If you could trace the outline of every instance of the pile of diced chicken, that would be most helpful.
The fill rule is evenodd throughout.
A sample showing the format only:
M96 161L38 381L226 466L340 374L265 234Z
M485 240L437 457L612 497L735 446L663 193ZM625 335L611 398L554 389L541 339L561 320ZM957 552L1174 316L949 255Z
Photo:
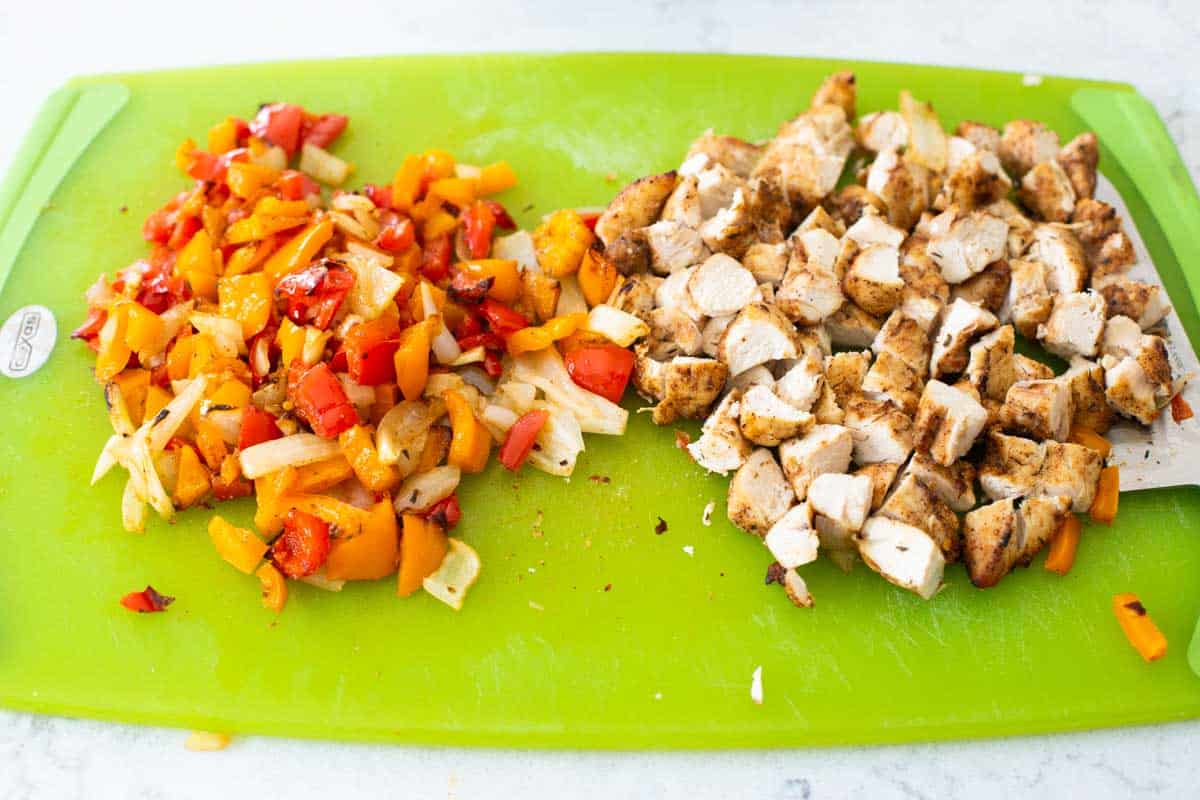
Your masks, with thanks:
M824 81L806 112L783 124L774 139L760 145L708 132L695 141L678 170L637 180L615 198L595 225L606 254L623 275L609 303L644 320L651 331L636 347L635 385L662 426L681 418L705 419L700 437L686 448L697 465L731 477L726 510L732 523L762 538L779 565L771 571L798 606L813 602L797 569L824 552L847 571L858 558L891 582L927 598L939 590L945 565L962 559L975 586L992 587L1017 564L1028 564L1070 513L1089 509L1103 462L1097 452L1066 440L1073 424L1104 433L1117 415L1149 425L1178 389L1161 336L1149 332L1170 310L1164 290L1127 277L1135 253L1113 208L1094 199L1098 150L1095 135L1085 132L1060 149L1058 134L1033 121L1015 120L1001 130L965 121L948 137L931 107L902 92L899 109L856 117L854 75L840 72ZM1070 363L1064 374L1013 351L1017 332ZM849 186L836 187L855 153L872 158Z

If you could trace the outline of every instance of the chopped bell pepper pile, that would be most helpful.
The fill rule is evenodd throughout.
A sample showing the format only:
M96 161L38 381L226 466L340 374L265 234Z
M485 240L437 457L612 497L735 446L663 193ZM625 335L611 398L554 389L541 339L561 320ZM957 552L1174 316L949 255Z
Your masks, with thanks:
M357 192L339 188L355 167L330 151L347 130L347 116L312 113L292 103L263 105L252 120L228 117L208 130L204 148L189 138L175 152L175 164L192 184L148 216L142 228L148 254L113 275L102 275L86 292L87 312L73 336L91 348L113 431L96 466L93 483L119 465L128 472L120 506L125 530L143 531L149 506L165 519L182 509L253 496L253 528L214 514L207 529L215 550L232 567L259 580L264 607L281 612L294 579L337 591L345 581L393 578L402 597L423 589L456 608L478 572L478 556L446 533L469 519L455 494L463 474L484 472L493 453L509 471L528 465L556 475L569 475L587 432L621 433L628 414L618 406L633 367L630 353L588 328L589 310L606 302L617 282L616 270L600 255L589 223L573 210L557 211L532 233L521 232L495 195L516 186L517 176L505 161L474 167L436 148L405 157L389 183L369 183ZM133 610L161 610L138 592L122 601Z

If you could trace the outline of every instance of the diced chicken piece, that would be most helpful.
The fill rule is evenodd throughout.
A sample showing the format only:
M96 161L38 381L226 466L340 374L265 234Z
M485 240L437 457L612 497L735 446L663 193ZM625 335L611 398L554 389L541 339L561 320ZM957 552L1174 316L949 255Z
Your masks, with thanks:
M753 443L763 446L775 446L785 440L800 436L813 427L815 421L812 414L800 410L778 397L771 389L761 386L751 387L741 398L739 419L742 434Z
M812 411L818 424L829 424L840 425L844 422L845 414L833 391L827 383L823 383L820 396Z
M1101 347L1102 354L1110 356L1123 357L1135 355L1142 341L1143 333L1136 321L1126 316L1120 315L1114 315L1107 323L1105 327Z
M1010 281L1004 302L999 313L1001 319L1010 320L1021 334L1027 338L1035 338L1038 326L1048 320L1053 309L1054 300L1047 283L1048 269L1041 261L1013 260L1009 262L1010 272Z
M816 477L808 488L808 502L814 511L830 519L843 528L856 532L860 530L865 522L869 512L873 488L870 477L844 474L826 473Z
M889 400L906 414L912 415L917 412L923 386L923 375L890 350L885 350L877 355L861 384L860 390L864 396L876 400Z
M695 175L681 177L662 209L660 221L676 222L691 228L698 228L703 221L702 209L698 187L698 180Z
M619 236L604 248L604 255L617 269L623 275L629 276L646 272L650 269L651 257L650 250L641 229L635 229Z
M1007 260L1002 259L989 265L981 272L954 286L951 290L952 299L961 298L994 313L999 312L1004 305L1009 290L1011 279L1011 270Z
M1020 179L1037 164L1055 159L1059 151L1059 139L1057 133L1047 128L1040 122L1022 119L1009 122L1004 127L1000 140L998 153L1006 171L1016 179Z
M880 462L903 463L913 450L912 419L890 402L872 400L860 396L851 398L845 409L845 425L852 433L854 446L853 453L854 461L860 465Z
M864 476L870 479L872 485L871 512L877 511L883 503L901 468L901 464L880 462L878 463L861 466L852 473L856 476Z
M845 113L839 106L825 105L810 110L781 126L775 139L767 144L765 151L752 172L752 176L760 176L777 181L790 202L808 207L815 206L835 188L848 156L854 145L853 133L846 121Z
M811 352L823 358L832 353L832 339L823 324L814 326L797 326L795 332L798 352L805 354Z
M1036 223L1029 218L1013 203L1006 199L1001 199L984 208L984 211L1005 221L1009 225L1006 246L1008 259L1022 258L1033 243Z
M901 310L896 310L889 316L872 343L871 348L877 355L888 352L902 361L921 377L926 374L931 353L931 344L929 335L916 320L908 316Z
M663 220L655 223L641 230L651 253L651 267L657 274L666 275L675 273L702 261L709 255L709 250L702 239L699 232L680 222Z
M777 183L760 176L748 180L746 191L747 206L757 240L762 243L776 244L784 241L786 232L792 228L793 209Z
M1013 355L1013 370L1014 382L1052 379L1055 373L1049 366L1018 353Z
M1086 132L1078 135L1063 147L1056 158L1069 178L1077 198L1089 198L1093 196L1097 181L1097 169L1099 156L1097 136L1092 132Z
M899 251L894 247L883 245L872 245L862 249L854 259L843 281L843 291L852 301L869 314L881 317L891 312L899 302L904 285L899 274Z
M828 75L815 93L810 104L813 108L829 104L838 106L842 109L847 119L853 119L856 114L856 84L854 72L844 71Z
M650 314L648 323L651 330L646 339L650 357L660 361L667 361L676 356L692 356L701 352L704 344L703 332L691 318L678 308L663 307L654 309Z
M655 290L662 281L657 278L641 274L635 274L623 278L613 291L606 303L621 311L632 314L640 319L648 322L650 313L655 307Z
M950 207L930 224L934 231L927 246L927 252L941 270L942 277L949 283L957 284L980 272L989 264L1003 257L1007 251L1008 222L983 211L973 211L962 215L956 207Z
M1156 407L1161 408L1170 400L1178 388L1174 380L1164 338L1158 336L1144 334L1133 357L1138 363L1153 389Z
M966 393L939 381L933 380L927 383L922 394L914 425L914 445L917 450L928 453L935 462L945 466L950 466L969 451L987 421L987 411L979 402Z
M866 188L883 202L887 210L887 218L890 223L904 230L912 227L931 203L929 170L894 151L886 151L879 154L868 170Z
M736 391L731 391L723 398L704 423L701 436L686 447L695 462L709 472L713 472L723 475L740 467L753 449L752 444L743 437L739 425L739 416L742 405L742 395Z
M718 359L729 366L730 374L736 375L752 367L769 361L794 358L798 356L795 331L790 322L776 308L758 303L751 303L741 310L726 330L718 346Z
M1123 275L1137 260L1136 254L1130 239L1123 231L1119 231L1107 237L1101 244L1089 262L1092 269L1092 281L1094 286L1102 286L1114 276Z
M1022 181L1018 196L1022 203L1039 219L1050 222L1065 222L1070 219L1076 200L1076 195L1069 176L1057 161L1045 161L1036 165L1026 173Z
M615 241L618 237L631 231L649 226L657 220L666 201L674 189L677 181L677 172L670 172L644 177L628 185L617 194L596 222L595 233L606 246Z
M852 225L846 229L845 236L855 241L860 247L865 248L875 245L883 245L897 250L906 238L903 230L888 223L886 219L875 213L865 213Z
M700 322L704 315L693 303L688 287L691 276L697 267L688 267L670 274L666 279L661 279L654 291L655 306L660 309L674 309L684 313L695 321Z
M1106 280L1099 290L1105 301L1107 312L1110 317L1120 315L1134 319L1143 331L1159 323L1172 309L1168 298L1162 287L1114 275Z
M1045 442L1045 458L1036 479L1036 493L1043 496L1066 497L1070 500L1072 510L1078 513L1086 512L1091 506L1095 496L1103 461L1098 452L1080 444L1053 442Z
M817 560L819 539L813 524L812 511L808 503L801 503L794 506L775 522L764 539L764 543L778 563L785 568L792 569Z
M854 225L866 212L886 216L886 206L882 199L859 184L848 184L826 198L824 206L835 220L844 228Z
M992 500L1022 497L1033 492L1046 455L1046 445L1023 437L1007 435L993 429L988 435L984 458L979 468L979 481L984 493Z
M850 301L846 301L840 308L825 320L825 326L829 333L832 343L836 346L846 348L868 348L872 343L882 328L882 321Z
M707 320L701 330L701 352L712 358L717 358L720 340L723 336L724 332L736 316L731 314L718 317L714 317Z
M947 563L955 563L960 556L961 546L958 517L955 512L913 475L909 474L902 478L878 510L878 516L884 517L908 524L925 532L939 547Z
M954 135L967 139L979 150L985 150L994 153L999 153L1001 134L997 129L982 123L964 120L957 125Z
M773 390L776 385L776 380L771 370L766 365L759 365L730 378L727 385L731 390L736 389L744 392L754 386L763 386Z
M928 333L933 330L950 298L950 289L933 260L927 255L910 249L901 260L900 274L905 286L902 296L901 307L905 314L915 320Z
M1111 407L1121 415L1135 420L1144 425L1150 426L1158 416L1159 408L1155 398L1155 387L1136 358L1106 356L1100 361L1105 370L1106 398Z
M875 153L880 153L899 150L906 146L909 138L909 130L902 114L895 111L881 111L864 115L859 121L856 132L856 137L862 148Z
M781 282L786 271L789 258L789 246L785 243L768 244L759 242L751 245L743 257L743 264L751 273L759 284L766 283L777 284Z
M806 260L803 253L793 252L781 285L776 293L776 305L792 321L808 325L819 324L839 309L844 301L840 279L832 266L826 267L811 259Z
M799 359L779 362L784 367L775 384L775 392L783 400L799 411L810 411L819 399L824 385L823 360L819 352L808 351Z
M965 211L986 207L1006 197L1013 184L1001 167L999 159L993 152L978 150L969 155L956 165L943 184L941 191L933 203L935 209L944 210L954 205Z
M817 513L814 517L814 524L817 531L821 550L825 552L832 562L845 572L849 573L858 557L858 547L855 532L841 526L834 521Z
M666 363L661 372L661 397L652 414L652 420L659 425L666 425L680 418L702 418L723 389L729 371L724 364L716 360L683 356L679 356Z
M930 536L917 527L878 515L870 518L864 526L858 541L859 552L866 564L894 585L914 592L924 599L932 597L941 584L945 561L942 551Z
M986 397L1002 403L1015 379L1013 360L1015 340L1014 331L1012 325L1005 325L986 335L970 347L968 363L965 374L968 381L982 397Z
M795 234L799 234L818 229L825 231L837 240L846 233L846 226L831 216L821 205L812 209L796 229Z
M749 176L764 149L762 145L754 144L734 137L715 135L710 129L693 142L687 153L688 160L699 153L707 157L706 162L719 164L729 169L737 175L744 178Z
M790 261L803 261L821 270L837 272L836 268L841 255L847 248L829 232L821 227L796 231L790 240L793 248L790 257Z
M944 172L947 165L947 138L938 117L929 103L916 100L907 90L901 90L899 99L900 111L904 117L910 134L905 156L915 163L925 167L934 172Z
M1046 284L1052 294L1063 294L1080 291L1085 287L1088 273L1086 260L1081 243L1067 227L1052 225L1038 225L1034 233L1034 241L1027 256L1031 259L1043 262L1047 267Z
M719 253L709 257L691 273L687 286L693 305L704 316L715 317L731 315L740 311L753 300L758 286L754 276L735 259Z
M723 209L731 205L738 189L745 189L745 179L740 178L731 170L715 162L699 172L695 176L702 220L710 219Z
M650 358L648 345L640 343L634 347L635 356L632 380L635 389L639 395L651 402L656 402L662 398L664 389L663 381L666 371L667 363Z
M871 354L868 350L859 352L842 352L825 358L825 380L835 395L839 405L844 405L852 397L861 391L861 387L871 363Z
M785 515L795 502L795 496L778 463L769 449L759 448L754 450L734 475L729 485L727 501L727 514L732 523L743 530L764 538L776 522Z
M957 136L949 136L947 140L946 174L953 174L966 159L978 150L970 140Z
M912 475L941 500L958 513L964 512L974 507L976 499L974 488L976 473L974 466L963 459L948 467L938 464L927 454L915 452L905 468L902 476Z
M1066 498L1029 497L1019 502L1012 498L999 500L968 513L963 520L964 559L972 583L981 589L994 586L1018 563L1028 564L1035 554L1047 543L1069 512Z
M1094 357L1099 349L1105 325L1106 313L1104 296L1092 291L1056 295L1052 314L1045 324L1038 326L1037 338L1047 350L1065 359L1077 356Z
M779 454L783 469L797 498L802 500L806 497L810 485L817 476L828 473L844 473L849 468L853 446L851 432L843 426L819 424L810 429L804 437L784 441L779 448Z
M786 594L790 602L798 608L810 608L814 606L815 601L804 580L795 569L785 569L782 582Z
M938 331L933 340L930 368L931 377L937 378L962 372L968 365L969 347L976 338L997 328L999 324L995 316L986 310L959 298L953 302L945 313Z
M1044 380L1021 381L1013 384L1008 391L1002 412L1002 424L1008 430L1040 440L1049 439L1065 441L1068 436L1072 414L1070 389L1063 383L1052 379Z
M1105 397L1105 376L1103 368L1099 364L1080 358L1071 360L1070 368L1057 379L1067 385L1072 397L1072 425L1088 428L1102 434L1110 428L1113 422L1114 414Z
M714 252L726 254L735 258L741 258L757 237L758 230L744 190L740 189L735 192L731 205L719 210L715 215L700 226L699 233L705 245Z
M1106 238L1123 230L1122 222L1114 207L1107 203L1089 197L1078 200L1071 218L1072 228L1084 248L1090 262L1094 260L1094 256Z

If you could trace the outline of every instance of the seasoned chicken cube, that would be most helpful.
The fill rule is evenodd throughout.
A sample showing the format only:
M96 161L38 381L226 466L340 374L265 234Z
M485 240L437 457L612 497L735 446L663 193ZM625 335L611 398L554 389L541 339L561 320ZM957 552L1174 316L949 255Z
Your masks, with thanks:
M970 347L968 363L965 374L968 381L982 397L986 397L999 402L1003 402L1009 388L1015 380L1014 364L1013 362L1015 339L1014 331L1012 325L1004 325L983 337Z
M933 203L935 209L944 210L954 205L965 211L982 208L1005 198L1012 187L1012 182L1004 172L995 153L984 150L976 150L956 165L943 184L941 191Z
M818 424L829 424L840 425L844 422L845 414L836 397L828 383L822 383L821 394L812 410Z
M801 324L812 325L820 323L836 312L845 303L840 280L833 268L824 268L812 261L806 261L793 254L781 285L776 293L776 304L788 319Z
M746 182L731 170L719 164L714 163L699 171L695 176L702 220L711 219L721 210L731 205L738 190L745 188Z
M930 367L930 375L935 378L962 372L968 366L969 348L976 338L997 328L999 323L995 316L986 310L959 298L952 303L945 313L937 333L933 339Z
M988 125L973 121L964 120L959 123L955 130L955 135L968 140L979 150L985 150L994 153L999 153L1001 135L998 130Z
M709 129L690 145L687 155L688 160L700 153L707 157L706 162L720 164L742 178L748 177L763 151L763 146L744 141L735 137L716 135Z
M981 589L995 586L1018 562L1027 564L1048 541L1069 512L1067 498L1052 498L1030 497L1019 502L1013 498L999 500L968 513L963 520L964 559L972 583Z
M1171 305L1163 287L1126 278L1121 275L1114 275L1107 278L1098 289L1106 302L1107 313L1110 317L1120 315L1134 319L1143 330L1147 330L1161 321L1171 311Z
M1070 368L1057 379L1067 385L1072 397L1072 425L1087 428L1103 434L1112 426L1114 414L1105 397L1105 378L1104 369L1098 364L1079 357L1071 361Z
M1020 179L1037 164L1055 159L1060 150L1058 134L1036 121L1019 119L1011 121L1004 126L999 145L999 155L1007 172L1015 178Z
M794 234L799 234L818 229L826 231L836 240L846 233L846 227L839 221L835 219L820 205L812 209L795 230Z
M725 331L736 316L734 314L711 318L706 321L701 329L701 352L712 358L717 358L720 340L723 336Z
M1040 440L1049 439L1065 441L1068 436L1072 414L1070 390L1066 385L1056 380L1043 380L1021 381L1013 384L1009 389L1001 413L1002 424L1008 430Z
M703 332L691 318L678 308L664 307L655 309L650 313L648 323L651 329L645 340L648 346L650 357L663 362L680 355L691 356L701 352L704 344Z
M1018 196L1022 203L1039 219L1050 222L1065 222L1070 219L1076 200L1076 195L1069 176L1057 161L1046 161L1036 165L1026 173L1022 180Z
M901 90L899 100L900 111L904 116L909 132L909 140L905 152L906 158L935 172L944 172L947 164L947 138L939 120L931 105L927 102L918 101L906 90Z
M623 278L614 289L608 300L607 304L619 310L636 316L648 323L650 313L655 307L655 290L662 281L658 278L641 274L634 274Z
M634 349L635 356L632 382L637 393L650 402L656 402L662 398L664 389L663 379L666 372L666 363L653 359L649 354L649 346L643 342L636 345Z
M1094 261L1094 256L1104 241L1111 235L1123 231L1122 222L1114 207L1104 202L1088 197L1077 201L1071 220L1074 232L1084 249L1090 263Z
M1071 501L1072 510L1079 513L1086 512L1091 506L1095 496L1103 460L1098 452L1082 445L1050 441L1045 443L1045 458L1036 479L1036 493L1043 496L1066 497Z
M728 370L724 363L711 359L679 356L666 363L661 373L661 401L653 408L652 419L657 425L666 425L680 418L702 418L719 395L728 376Z
M800 359L779 361L780 373L775 385L775 392L783 400L800 411L810 411L820 398L825 379L823 373L823 359L819 352L808 351Z
M983 211L972 211L963 215L956 207L950 207L931 223L932 232L926 251L940 269L942 276L948 283L957 284L980 272L989 264L1003 257L1007 251L1008 222Z
M767 283L778 285L782 280L787 268L789 257L789 246L785 243L768 244L759 242L751 245L743 257L743 264L751 273L759 284Z
M1122 416L1129 417L1147 426L1151 425L1158 416L1159 408L1155 398L1155 387L1135 357L1118 358L1106 355L1101 361L1105 370L1106 398L1111 407Z
M619 236L604 247L604 257L614 264L620 274L628 276L646 272L650 269L651 257L649 248L641 229L634 229Z
M896 520L876 515L867 520L858 540L859 553L867 565L894 585L914 592L924 599L932 597L941 584L945 563L945 559L937 543L921 529Z
M824 206L832 217L844 228L854 225L865 213L886 215L886 205L881 199L860 184L848 184L827 197L824 202Z
M660 221L676 222L691 228L698 228L703 221L703 216L698 187L698 180L695 175L681 176L675 188L666 201L661 212Z
M874 153L880 153L899 150L907 145L909 134L908 128L903 116L897 111L881 111L864 115L859 121L856 132L856 138L863 148Z
M931 352L930 337L917 321L907 315L901 310L896 310L889 316L872 343L871 348L877 355L887 352L898 358L911 368L919 376L923 378L927 371Z
M825 358L825 380L835 395L839 405L845 405L853 396L861 391L861 387L871 363L871 354L868 350L858 352L842 352Z
M615 241L618 237L631 231L649 226L657 220L663 207L676 185L678 173L671 171L665 173L644 177L628 185L617 194L596 222L595 233L606 246Z
M984 493L992 500L1021 497L1033 492L1046 455L1046 444L1022 437L1007 435L993 429L988 435L984 458L979 468L978 477Z
M807 207L815 206L835 188L848 156L854 145L853 133L846 121L845 112L838 106L824 105L805 112L793 120L783 123L775 139L769 142L751 174L778 181L789 202Z
M1013 355L1013 362L1014 382L1052 379L1055 373L1050 367L1033 359L1018 353Z
M1078 135L1064 146L1057 156L1057 160L1068 176L1076 196L1080 198L1089 198L1093 196L1097 180L1097 169L1099 158L1098 143L1096 135L1090 131Z
M769 361L794 358L798 356L795 331L790 322L774 307L758 303L751 303L741 310L725 331L718 346L718 359L729 366L730 374L736 375L752 367Z
M789 601L798 608L812 608L815 602L813 597L804 580L795 569L785 569L782 580L782 584Z
M1052 294L1063 294L1080 291L1085 287L1088 273L1086 259L1080 242L1068 227L1044 224L1038 225L1034 232L1034 240L1027 258L1043 262L1047 266L1046 285Z
M851 398L845 409L845 427L849 428L853 437L853 458L859 465L882 462L902 463L907 459L913 448L912 420L891 402L871 400L860 396Z
M915 255L911 253L902 260L900 268L901 279L906 283L901 298L900 310L907 316L915 320L926 333L931 333L935 328L949 300L950 288L931 259L924 255Z
M749 247L754 243L758 233L754 217L744 190L737 189L729 206L721 209L711 218L701 225L698 232L705 245L714 252L726 254L735 258L742 258Z
M865 248L875 245L883 245L897 250L906 238L903 230L892 225L880 215L875 213L864 213L856 222L846 229L845 236L853 240L861 247Z
M1048 270L1041 261L1013 260L1009 262L1010 272L1010 283L1004 302L999 313L1001 319L1010 320L1021 334L1027 338L1035 338L1038 326L1049 318L1054 306L1054 296L1050 291L1047 281Z
M871 399L880 400L889 400L906 414L916 414L923 387L923 375L888 349L878 354L863 380L860 388L863 395Z
M869 512L873 488L870 477L844 474L826 473L815 477L808 489L808 502L814 511L828 518L843 528L856 532L860 530L865 522Z
M1045 324L1038 326L1037 338L1047 350L1065 359L1077 356L1092 357L1097 354L1103 334L1106 316L1106 305L1103 295L1090 291L1056 295L1051 315Z
M866 188L883 202L887 210L887 218L890 223L904 230L911 228L931 203L929 170L894 151L886 151L879 154L868 170Z
M763 446L775 446L785 440L800 436L813 427L815 421L812 414L798 409L783 400L770 389L762 386L753 386L741 398L739 419L742 434L753 443Z
M1006 260L1001 260L991 263L981 272L954 286L951 290L951 299L961 298L994 313L999 312L1003 306L1008 293L1011 277L1011 270Z
M727 385L730 389L738 389L744 392L754 386L764 386L770 389L774 390L776 382L772 371L764 365L759 365L730 378Z
M748 180L746 195L748 211L758 243L777 244L785 241L785 232L792 228L793 209L786 199L780 186L773 181L759 176Z
M838 310L825 319L825 326L829 333L832 342L835 346L847 348L866 348L870 346L881 329L882 321L847 299Z
M978 150L971 141L965 138L957 136L949 136L947 140L947 150L946 171L947 175L954 173L966 159Z
M958 518L954 511L914 476L910 474L902 478L878 510L878 515L914 526L929 535L939 547L947 563L954 563L959 559L961 548Z
M732 523L743 530L764 538L776 522L785 515L795 502L795 496L779 465L769 449L756 448L734 475L729 485L727 501L727 515Z
M810 485L817 476L827 473L844 473L849 468L853 446L851 432L843 426L818 424L812 428L801 438L787 440L780 445L779 454L783 469L797 498L802 501L806 496Z
M1142 342L1143 332L1135 320L1123 315L1114 315L1107 323L1105 327L1100 351L1105 355L1123 357L1135 355Z
M707 471L723 475L740 467L753 449L752 444L743 437L739 425L739 416L742 404L742 395L735 390L727 393L703 424L700 438L688 445L687 449L693 460Z
M845 572L849 573L858 557L856 536L855 532L841 526L834 521L819 514L814 514L814 525L817 531L821 550L825 552L831 561Z
M896 463L879 462L862 466L855 470L852 474L856 476L862 476L870 479L872 486L872 494L870 507L872 512L878 510L885 500L890 489L900 471L901 465Z
M900 278L899 267L899 251L894 247L883 245L871 245L861 250L852 262L843 282L843 292L858 306L872 316L883 316L890 313L899 302L904 285Z
M904 469L903 476L912 475L941 500L956 512L965 512L974 507L976 499L974 488L976 473L974 466L963 459L948 467L943 466L933 461L929 455L916 451Z
M814 108L820 106L830 104L838 106L842 109L847 119L853 119L856 114L856 84L854 72L843 71L828 75L815 93L810 104Z
M703 261L709 255L709 250L702 239L699 232L680 222L663 220L641 229L651 255L651 267L657 274L666 275L680 271Z
M688 280L687 289L694 307L704 316L715 317L736 314L751 302L755 295L758 285L753 275L736 260L726 255L718 253L709 257L692 272Z
M773 524L764 539L764 543L778 563L785 568L792 569L815 561L818 555L819 539L813 524L812 509L808 503L800 503L789 510Z
M789 241L793 247L789 261L804 261L819 269L840 274L836 268L841 254L846 248L833 235L823 228L815 228L795 232Z
M1089 261L1089 265L1092 269L1092 281L1094 286L1101 286L1113 276L1124 274L1136 262L1137 258L1132 242L1122 230L1108 236L1102 243Z
M987 411L979 402L966 393L933 379L926 384L921 397L915 421L913 442L916 449L928 453L935 462L945 466L950 466L969 451L987 421Z

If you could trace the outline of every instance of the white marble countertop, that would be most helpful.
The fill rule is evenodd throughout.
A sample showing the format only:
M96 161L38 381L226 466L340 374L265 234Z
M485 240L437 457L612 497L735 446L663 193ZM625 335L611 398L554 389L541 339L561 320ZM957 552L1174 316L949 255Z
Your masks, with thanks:
M1156 104L1195 179L1200 181L1200 17L1185 1L1054 3L1022 1L975 5L958 17L959 3L845 1L834 3L665 1L628 3L497 2L493 0L412 4L367 0L341 6L300 0L277 4L210 0L202 6L147 2L105 3L5 4L0 9L0 93L7 110L0 118L0 167L6 167L43 98L71 75L243 61L434 51L667 50L768 53L946 64L1130 81ZM326 797L330 790L354 797L660 797L871 798L1194 797L1200 782L1200 722L1053 736L915 746L709 753L580 753L354 745L246 737L219 754L197 754L182 749L186 732L0 712L0 798ZM233 28L272 34L248 50Z

